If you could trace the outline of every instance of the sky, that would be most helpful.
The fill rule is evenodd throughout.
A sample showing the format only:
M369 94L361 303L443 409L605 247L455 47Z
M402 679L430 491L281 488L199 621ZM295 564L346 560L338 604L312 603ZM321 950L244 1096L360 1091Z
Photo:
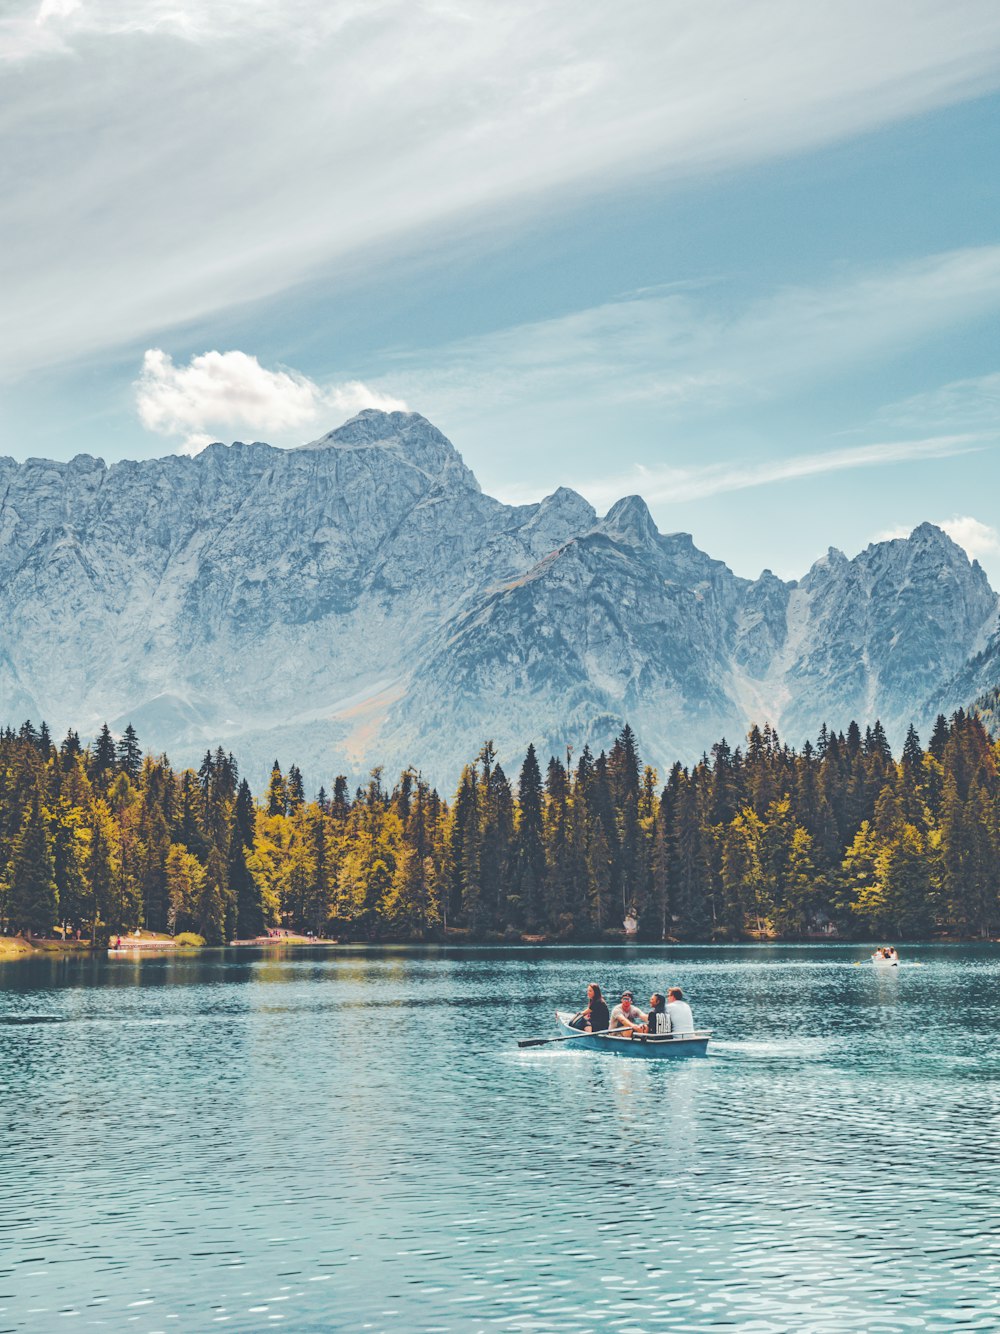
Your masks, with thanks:
M740 574L798 577L833 544L849 554L929 520L943 525L1000 586L1000 13L996 0L846 0L825 7L792 0L623 0L614 5L423 0L7 0L0 24L0 454L68 459L84 451L111 461L195 452L210 440L264 440L287 448L320 436L366 406L421 411L453 440L487 492L519 504L571 485L603 511L622 494L643 494L662 531L684 531Z

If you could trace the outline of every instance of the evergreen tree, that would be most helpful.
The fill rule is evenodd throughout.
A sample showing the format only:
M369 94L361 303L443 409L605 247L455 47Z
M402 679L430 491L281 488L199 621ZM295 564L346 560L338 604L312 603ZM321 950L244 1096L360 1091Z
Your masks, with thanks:
M35 934L49 935L58 917L58 898L51 839L48 830L48 822L37 791L32 799L13 845L10 867L10 889L7 910L14 929Z
M114 771L117 757L116 747L108 725L104 723L93 747L90 766L91 779L100 786L104 786Z
M537 931L545 925L546 913L545 895L546 883L546 867L544 845L543 795L541 775L534 746L530 744L519 775L518 788L518 801L520 817L515 835L514 892L520 907L520 916L525 928L530 931Z
M88 915L91 923L91 941L96 944L99 926L103 923L116 935L121 929L121 924L114 912L116 901L114 875L112 862L113 828L109 812L103 802L99 802L93 809L87 870L89 889Z
M286 815L288 808L288 796L285 781L277 759L273 763L266 799L267 813L272 816L277 815Z
M118 743L116 750L116 755L118 767L134 783L138 782L142 763L142 753L137 734L131 723L129 723Z
M65 930L82 929L87 920L86 911L88 892L84 870L86 851L85 834L82 825L82 813L63 796L59 801L51 829L53 870L60 916Z
M305 800L304 787L301 772L297 766L293 764L289 768L286 788L289 811L300 809L303 805Z

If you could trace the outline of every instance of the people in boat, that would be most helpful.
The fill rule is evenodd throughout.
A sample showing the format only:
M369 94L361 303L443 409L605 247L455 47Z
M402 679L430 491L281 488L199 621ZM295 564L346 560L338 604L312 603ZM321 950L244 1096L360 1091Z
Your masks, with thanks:
M666 1036L670 1030L669 1018L666 1011L666 1003L663 994L654 992L650 998L645 1030L649 1034L655 1036Z
M610 1027L615 1030L627 1030L630 1034L634 1031L644 1032L647 1016L633 1004L633 995L631 991L627 990L622 993L621 1002L611 1011Z
M600 1032L605 1031L611 1026L609 1011L598 984L590 983L587 989L587 1006L570 1021L570 1026L585 1032Z
M666 1011L671 1033L676 1034L690 1033L694 1032L693 1014L690 1006L684 998L681 988L677 987L668 988Z

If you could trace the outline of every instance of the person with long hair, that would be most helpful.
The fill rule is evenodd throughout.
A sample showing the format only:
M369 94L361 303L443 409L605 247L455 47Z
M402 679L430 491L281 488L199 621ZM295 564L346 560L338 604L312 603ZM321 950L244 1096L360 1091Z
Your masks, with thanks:
M610 1014L599 985L595 983L590 983L587 989L587 1006L576 1015L570 1022L571 1026L583 1032L599 1032L607 1030L610 1026Z

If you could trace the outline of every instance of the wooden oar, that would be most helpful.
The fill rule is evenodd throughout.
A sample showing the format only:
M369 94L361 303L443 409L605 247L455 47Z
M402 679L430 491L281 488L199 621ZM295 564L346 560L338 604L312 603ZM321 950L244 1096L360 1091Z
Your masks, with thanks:
M602 1036L618 1036L623 1037L628 1030L619 1028L589 1032L583 1031L575 1034L543 1039L532 1039L518 1040L518 1047L525 1048L572 1040L576 1038ZM653 1035L637 1033L633 1030L631 1040L643 1042L651 1041L655 1042L692 1040L700 1040L711 1036L712 1030L703 1030L673 1035Z
M576 1038L608 1035L614 1032L619 1032L623 1030L606 1029L594 1032L582 1031L574 1034L544 1039L532 1039L518 1040L518 1046L522 1048L531 1047L572 1040Z

